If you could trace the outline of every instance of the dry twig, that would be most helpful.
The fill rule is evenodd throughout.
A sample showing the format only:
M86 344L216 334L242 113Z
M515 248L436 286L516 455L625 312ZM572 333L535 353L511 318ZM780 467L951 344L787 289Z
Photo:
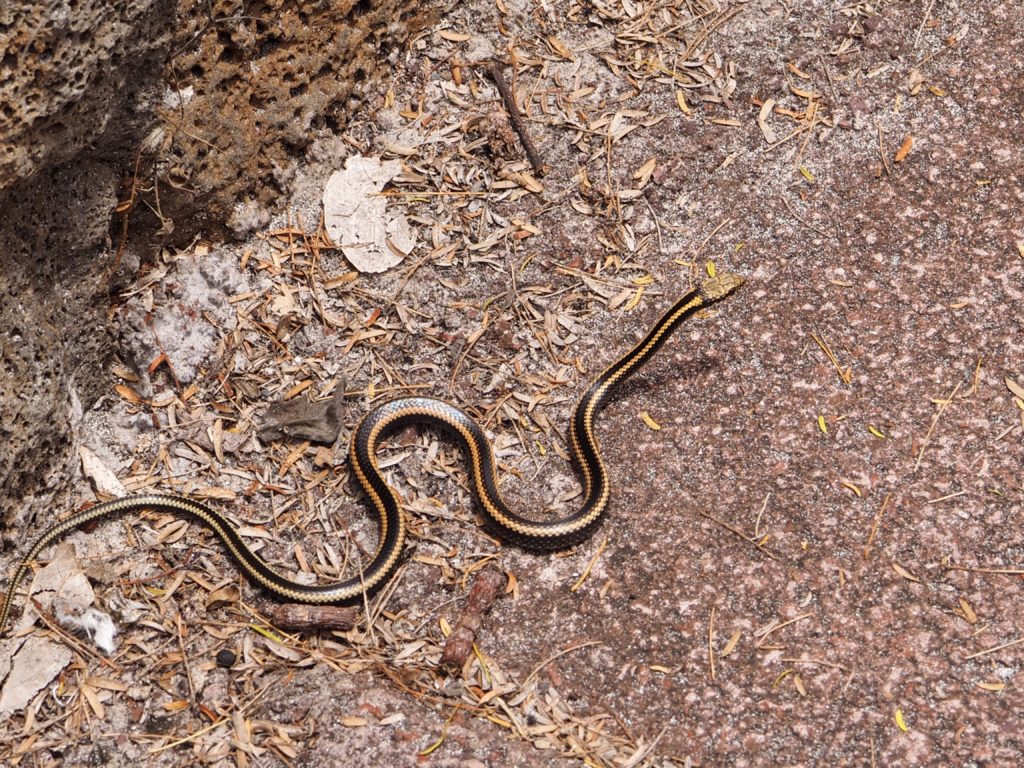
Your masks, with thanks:
M453 669L461 669L470 655L477 634L482 624L483 617L490 609L500 594L505 581L504 575L492 568L484 568L475 578L462 613L444 647L440 664Z
M885 511L890 501L892 493L887 493L878 511L875 516L869 536L863 550L862 556L864 560L868 559L873 542L877 533L881 518Z
M1024 636L1011 641L980 651L965 657L965 660L970 660L992 653L1011 647L1024 643Z
M524 117L518 106L511 88L505 80L498 63L491 61L486 68L488 73L494 82L504 103L511 124L519 137L531 165L535 172L539 174L544 172L545 165L529 134Z
M327 630L334 631L346 631L354 627L359 607L353 606L312 605L289 603L266 605L263 611L272 625L280 629L291 632L311 632Z
M773 560L778 561L778 557L766 548L758 541L734 526L704 511L700 511L701 515L709 519L738 536L744 540L752 544L759 550Z
M958 382L954 389L946 399L942 401L935 415L919 449L917 459L914 466L915 472L920 466L924 452L930 441L934 430L939 419L948 407L958 391L962 382Z

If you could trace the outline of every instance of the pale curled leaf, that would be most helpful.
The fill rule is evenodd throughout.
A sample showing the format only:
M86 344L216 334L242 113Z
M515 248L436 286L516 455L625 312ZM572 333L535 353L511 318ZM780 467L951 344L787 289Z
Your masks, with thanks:
M68 648L38 635L32 635L26 639L11 660L11 670L5 682L0 698L0 714L11 712L24 708L38 692L48 685L72 660L73 656Z
M91 450L84 446L79 446L79 455L82 465L83 473L91 480L96 491L107 496L120 497L126 495L126 490L113 471Z
M893 570L903 578L916 583L921 583L921 579L915 576L896 562L892 564Z
M386 198L378 194L386 184L401 173L402 163L397 160L383 162L378 158L354 156L347 159L344 170L336 171L329 180L323 193L324 225L332 240L340 245L345 256L357 270L364 272L381 272L400 263L415 245L415 236L404 214L389 211Z

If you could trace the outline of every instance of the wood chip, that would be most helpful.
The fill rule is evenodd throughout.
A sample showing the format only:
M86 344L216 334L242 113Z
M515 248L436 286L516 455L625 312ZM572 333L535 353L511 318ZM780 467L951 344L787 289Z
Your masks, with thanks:
M443 649L440 665L456 670L461 669L469 657L477 634L482 624L484 615L488 612L501 593L506 580L500 572L492 568L486 568L476 575L462 612Z
M313 605L290 603L277 603L264 606L262 610L271 624L280 629L290 632L344 631L351 629L355 624L359 611L359 607L349 606Z

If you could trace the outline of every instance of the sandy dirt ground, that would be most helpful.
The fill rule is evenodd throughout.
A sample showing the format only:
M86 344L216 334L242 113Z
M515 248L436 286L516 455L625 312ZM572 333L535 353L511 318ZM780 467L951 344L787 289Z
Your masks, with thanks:
M479 530L459 451L444 436L411 427L392 438L381 457L407 508L412 536L400 573L351 630L292 635L270 626L261 597L208 535L163 515L102 526L73 538L79 562L119 625L119 649L107 658L84 637L38 625L5 642L3 671L21 669L23 701L0 697L0 760L12 765L416 766L1020 765L1024 738L1024 527L1024 222L1024 12L1017 2L916 1L895 3L476 0L460 4L405 51L387 85L339 135L325 130L295 169L294 195L245 243L200 242L141 267L133 288L115 308L124 349L106 397L77 427L89 460L75 484L80 505L96 499L95 488L187 492L232 515L254 547L284 570L338 574L374 545L374 528L347 468L344 428L335 446L293 435L258 438L271 403L347 397L340 407L349 426L378 398L413 392L448 398L472 411L495 440L504 491L516 508L559 517L574 510L580 487L566 455L565 425L586 382L633 345L671 302L712 271L740 273L748 282L732 297L687 323L601 414L597 429L615 493L598 533L571 551L541 555L502 545ZM383 192L388 216L405 216L416 244L380 274L357 270L318 228L326 180L353 155L401 162ZM473 580L488 568L502 572L508 593L483 617L474 650L458 671L437 663ZM499 59L544 169L531 166L485 64ZM51 675L28 676L60 658Z

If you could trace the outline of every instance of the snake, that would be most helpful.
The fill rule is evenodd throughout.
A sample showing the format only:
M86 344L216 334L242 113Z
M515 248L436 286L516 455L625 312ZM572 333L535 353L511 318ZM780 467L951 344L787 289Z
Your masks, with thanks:
M387 583L401 561L407 526L398 494L384 478L375 455L382 440L404 425L423 424L453 434L464 450L472 490L482 512L485 528L503 541L533 551L563 550L583 542L600 523L609 503L612 488L594 431L595 417L613 391L648 361L683 321L734 292L745 280L736 274L720 273L708 278L679 298L637 344L598 375L577 403L569 427L569 445L581 478L583 502L576 512L556 520L534 520L512 512L497 488L494 449L479 424L461 408L437 398L416 396L401 397L380 404L365 415L352 433L347 457L355 477L378 516L378 533L375 554L356 576L330 583L304 585L288 578L250 549L227 518L206 504L179 494L142 494L101 502L55 523L30 546L13 573L0 608L0 634L4 631L15 601L16 589L42 550L93 521L148 511L191 518L210 529L245 576L279 599L306 604L357 605Z

